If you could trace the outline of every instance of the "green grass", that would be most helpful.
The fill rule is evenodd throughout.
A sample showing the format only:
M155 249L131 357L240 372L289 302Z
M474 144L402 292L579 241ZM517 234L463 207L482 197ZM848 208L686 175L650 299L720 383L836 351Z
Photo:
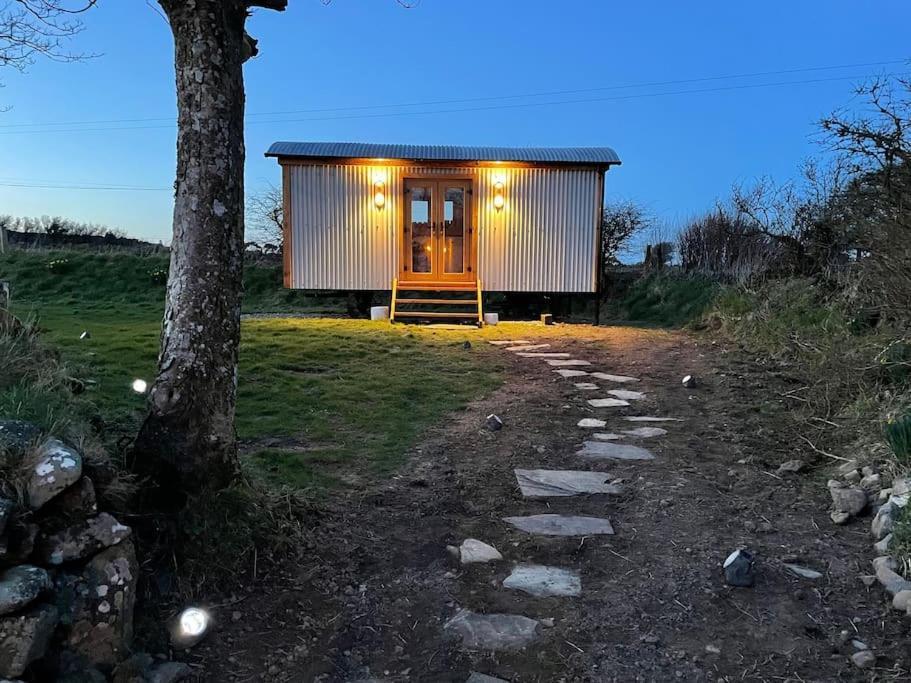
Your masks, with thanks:
M612 303L609 312L610 317L620 320L669 327L678 327L698 319L712 304L720 289L718 284L704 277L673 274L659 274L642 278L634 282L619 300Z

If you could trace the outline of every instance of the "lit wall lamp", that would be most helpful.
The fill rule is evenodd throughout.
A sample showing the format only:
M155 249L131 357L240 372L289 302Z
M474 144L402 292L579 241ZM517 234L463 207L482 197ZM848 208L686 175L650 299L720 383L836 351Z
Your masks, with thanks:
M376 208L381 209L385 206L386 198L386 193L385 182L381 179L375 177L373 184L373 200Z
M493 205L496 211L501 211L505 205L504 190L504 185L502 181L498 181L494 183Z

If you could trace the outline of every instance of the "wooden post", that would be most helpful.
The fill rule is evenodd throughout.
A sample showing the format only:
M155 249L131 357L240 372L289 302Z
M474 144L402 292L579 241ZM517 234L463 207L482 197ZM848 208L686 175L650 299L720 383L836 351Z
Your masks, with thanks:
M6 250L7 246L7 230L5 226L0 225L0 254L4 254Z
M9 282L5 281L0 281L0 310L8 310L10 303L10 286Z

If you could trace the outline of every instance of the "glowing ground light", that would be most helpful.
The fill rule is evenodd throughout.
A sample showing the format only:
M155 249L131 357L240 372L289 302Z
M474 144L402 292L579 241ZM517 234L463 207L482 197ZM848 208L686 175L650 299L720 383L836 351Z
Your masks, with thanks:
M185 609L180 615L179 620L179 626L182 636L191 639L199 638L204 634L208 626L209 620L208 614L204 610L193 607Z
M132 388L134 392L142 394L146 393L147 389L147 382L142 379L135 379L132 383Z

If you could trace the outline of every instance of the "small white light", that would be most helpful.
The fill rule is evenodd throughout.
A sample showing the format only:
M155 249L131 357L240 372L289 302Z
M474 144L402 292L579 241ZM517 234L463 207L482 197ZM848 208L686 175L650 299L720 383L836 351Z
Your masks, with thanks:
M205 632L208 627L209 621L208 615L204 610L194 607L186 608L180 615L179 620L179 625L182 636L193 639L201 637Z
M146 393L148 387L146 381L142 379L135 379L131 385L134 392L142 394Z

